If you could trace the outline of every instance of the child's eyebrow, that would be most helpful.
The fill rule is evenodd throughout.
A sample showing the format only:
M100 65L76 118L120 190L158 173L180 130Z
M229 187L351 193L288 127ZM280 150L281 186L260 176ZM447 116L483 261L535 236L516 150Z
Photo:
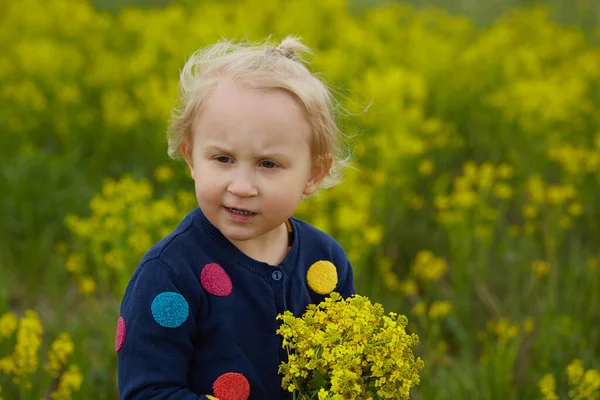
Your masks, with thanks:
M271 159L280 160L288 162L291 156L283 152L273 151L266 151L268 152L263 152L254 156L254 158L258 160L263 159ZM207 153L215 153L230 154L234 152L226 147L218 145L212 145L212 144L205 147L204 150Z
M225 148L218 145L207 145L204 150L207 152L212 152L227 153L231 153L231 151Z

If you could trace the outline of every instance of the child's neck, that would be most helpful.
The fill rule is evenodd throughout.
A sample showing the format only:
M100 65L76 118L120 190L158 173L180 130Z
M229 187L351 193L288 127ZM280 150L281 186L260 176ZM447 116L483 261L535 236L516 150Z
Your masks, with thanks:
M238 249L248 256L258 261L265 262L271 265L278 265L286 257L288 250L288 232L285 223L271 231L266 233L259 237L250 240L242 241L231 241Z

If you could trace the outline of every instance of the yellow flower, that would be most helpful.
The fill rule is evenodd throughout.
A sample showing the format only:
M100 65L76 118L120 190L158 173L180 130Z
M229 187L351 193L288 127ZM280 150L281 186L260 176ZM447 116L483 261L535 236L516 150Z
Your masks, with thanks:
M496 169L496 174L499 178L504 179L508 179L512 177L514 172L512 167L508 164L502 163Z
M555 392L556 388L556 384L554 376L551 374L546 374L538 381L538 386L543 397L542 400L558 400L559 398Z
M403 280L400 284L400 289L406 296L410 296L416 294L418 291L418 287L415 281L411 279Z
M431 305L429 311L429 317L432 319L440 319L445 317L451 313L453 308L451 303L448 301L434 301Z
M36 312L32 310L27 310L24 316L21 318L17 332L17 340L13 354L14 366L14 375L24 377L31 375L38 369L39 362L37 354L42 342L41 337L43 332L43 328Z
M573 216L575 217L580 216L583 212L583 206L579 203L571 203L568 208L568 212Z
M550 271L550 263L546 261L540 260L535 260L532 265L532 269L535 274L540 277L548 275Z
M535 327L535 321L533 317L527 316L526 316L523 322L523 329L527 334L532 333Z
M437 257L430 251L424 250L418 253L412 266L412 270L415 276L421 280L434 282L439 280L447 271L448 267L446 262L443 258Z
M64 365L66 364L74 349L74 344L69 334L63 331L54 341L48 354L48 361L46 365L46 368L52 376L57 377Z
M567 367L567 373L569 385L574 386L578 385L579 382L584 374L584 370L583 363L581 359L574 359Z
M86 295L90 295L96 292L97 288L97 285L93 278L89 276L84 276L79 280L78 285L79 283L79 289L81 293Z
M169 167L164 165L155 169L154 173L155 179L159 182L167 182L171 180L173 178L174 174L173 170Z
M417 317L421 316L425 314L427 309L426 304L425 302L421 301L420 301L415 304L411 311L413 315Z
M528 204L523 207L522 212L524 216L528 219L532 219L536 218L538 214L538 210L536 206L531 204Z
M495 185L494 189L494 193L497 198L502 199L508 199L512 197L513 191L512 187L505 183L501 182L500 182Z
M70 365L67 370L61 376L59 380L58 387L50 395L50 399L55 400L70 400L72 397L72 393L80 390L83 380L83 376L79 369L76 365Z
M13 334L17 328L18 322L16 315L11 312L3 314L0 318L0 339L7 338Z
M424 176L428 176L432 174L434 170L434 163L429 159L425 159L421 160L418 167L420 174Z
M445 210L449 208L450 203L449 198L445 196L437 195L434 200L434 204L437 209L440 210Z
M587 268L592 272L597 270L599 262L598 264L598 258L591 257L593 258L588 259L587 264Z
M333 399L358 398L374 398L376 393L380 398L397 399L408 399L409 389L419 383L419 372L423 367L423 361L415 358L411 348L418 343L418 336L406 332L408 321L406 317L391 313L385 315L382 305L370 302L368 298L357 295L345 300L337 293L333 293L318 305L310 304L300 319L287 311L277 317L282 323L277 331L289 353L288 361L281 364L279 370L282 375L282 387L291 392L299 392L308 398Z
M569 397L573 399L582 400L591 400L600 398L600 371L595 369L585 370L581 359L574 359L567 367L567 371L568 382L571 389L569 392Z

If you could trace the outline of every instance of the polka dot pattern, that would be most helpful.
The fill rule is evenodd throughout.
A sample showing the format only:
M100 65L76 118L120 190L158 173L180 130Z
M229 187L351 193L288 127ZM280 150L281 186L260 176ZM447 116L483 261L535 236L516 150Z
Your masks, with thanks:
M215 263L208 264L202 269L200 278L201 284L207 292L213 295L222 297L227 296L232 293L232 283L230 277L220 265Z
M167 328L176 328L183 324L187 320L189 313L189 306L186 300L181 294L174 292L163 292L155 297L151 305L151 312L156 322L160 325Z
M307 273L307 281L310 288L315 292L319 294L324 295L331 293L336 288L338 281L337 270L334 264L329 261L321 260L312 264Z
M229 372L222 375L214 382L213 387L214 395L220 400L248 400L250 393L250 386L244 375L240 373Z
M115 346L115 352L117 352L118 353L121 349L124 343L126 335L126 326L124 318L121 315L118 320L116 333Z
M210 400L219 400L219 399L215 397L210 395L206 395L205 397Z

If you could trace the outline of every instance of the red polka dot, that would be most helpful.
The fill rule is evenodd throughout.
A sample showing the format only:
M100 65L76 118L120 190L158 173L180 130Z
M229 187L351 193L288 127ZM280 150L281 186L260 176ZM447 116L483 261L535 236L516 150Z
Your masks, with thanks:
M126 332L126 326L124 318L121 315L118 320L115 343L115 352L119 352L121 349L125 340Z
M228 275L220 265L215 263L209 263L202 269L200 280L203 287L207 292L216 296L228 296L232 291L232 283L230 278Z
M214 395L220 400L245 400L249 398L250 392L250 385L242 373L229 372L222 375L214 382L213 387Z

